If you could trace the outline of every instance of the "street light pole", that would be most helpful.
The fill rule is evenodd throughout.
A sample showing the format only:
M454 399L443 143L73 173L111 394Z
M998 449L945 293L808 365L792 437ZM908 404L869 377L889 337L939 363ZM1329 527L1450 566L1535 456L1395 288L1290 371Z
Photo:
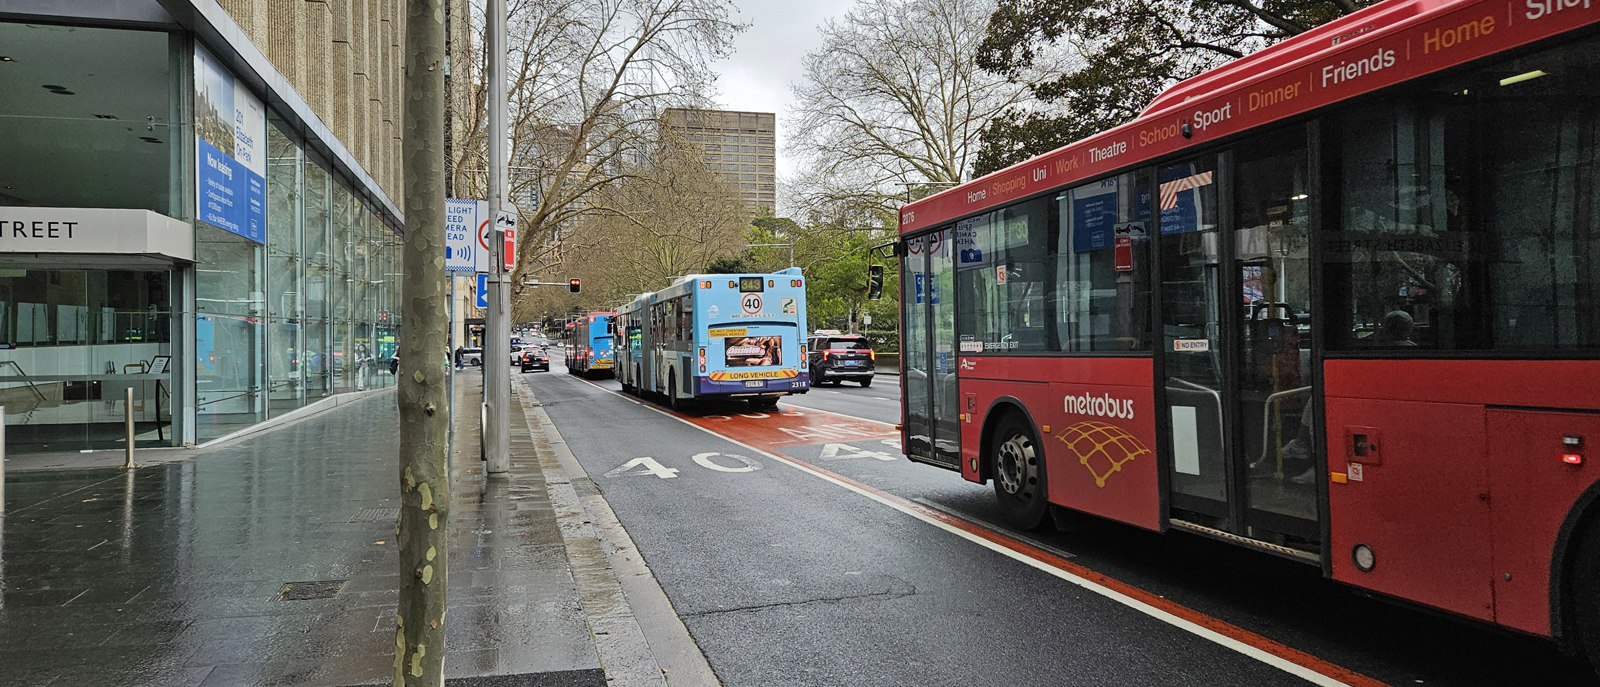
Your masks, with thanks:
M787 247L789 252L790 261L790 268L794 267L794 246L793 242L780 244L775 243L769 244L747 244L747 247Z
M487 405L486 425L482 430L485 441L485 456L488 474L503 474L509 472L509 404L510 400L509 339L509 286L504 268L504 235L491 231L491 258L487 281L488 308L485 314L484 371L484 401ZM491 215L495 216L506 207L507 155L506 0L487 0L489 122L488 161L488 203Z

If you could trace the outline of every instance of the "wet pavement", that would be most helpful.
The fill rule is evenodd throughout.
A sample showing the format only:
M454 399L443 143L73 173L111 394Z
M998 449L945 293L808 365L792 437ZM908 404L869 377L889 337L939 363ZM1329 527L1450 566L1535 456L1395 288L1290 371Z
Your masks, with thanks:
M6 480L8 513L0 521L0 685L382 685L391 681L398 578L395 546L397 415L393 394L385 393L225 445L192 451L193 459L136 469L12 473ZM458 421L450 550L447 674L453 684L606 685L539 466L515 467L509 479L483 480L478 459L475 413ZM462 374L457 408L478 408L476 375Z

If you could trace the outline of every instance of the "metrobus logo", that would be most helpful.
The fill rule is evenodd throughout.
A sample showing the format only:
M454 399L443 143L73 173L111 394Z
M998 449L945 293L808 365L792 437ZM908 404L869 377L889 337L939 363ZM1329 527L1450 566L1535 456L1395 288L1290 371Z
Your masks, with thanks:
M1114 398L1107 394L1096 396L1087 393L1080 396L1069 395L1064 397L1064 412L1071 414L1118 418L1131 420L1134 416L1134 404L1132 399L1120 399Z

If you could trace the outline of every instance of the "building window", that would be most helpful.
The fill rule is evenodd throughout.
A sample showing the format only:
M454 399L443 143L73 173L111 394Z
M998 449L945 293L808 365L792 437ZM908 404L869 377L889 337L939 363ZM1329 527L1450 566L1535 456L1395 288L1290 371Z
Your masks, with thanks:
M174 97L176 48L166 32L0 23L0 51L13 60L1 64L5 94L0 100L0 149L4 150L5 164L0 166L0 206L130 208L150 210L180 219L189 217L183 199L194 169L180 170L184 138L195 136L188 124L176 122L182 100Z

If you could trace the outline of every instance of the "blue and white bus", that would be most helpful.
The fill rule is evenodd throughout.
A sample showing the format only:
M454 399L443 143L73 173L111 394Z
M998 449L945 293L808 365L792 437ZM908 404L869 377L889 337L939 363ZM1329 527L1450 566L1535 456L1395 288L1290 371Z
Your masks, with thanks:
M773 407L783 395L804 393L810 389L805 347L805 282L798 267L767 274L686 275L658 292L640 295L617 311L616 339L617 377L629 393L664 396L668 404L677 408L683 401L717 398L746 398L756 407Z
M615 360L613 348L615 318L616 312L602 312L592 312L575 320L571 329L572 334L566 342L566 363L569 373L590 377L613 370Z

